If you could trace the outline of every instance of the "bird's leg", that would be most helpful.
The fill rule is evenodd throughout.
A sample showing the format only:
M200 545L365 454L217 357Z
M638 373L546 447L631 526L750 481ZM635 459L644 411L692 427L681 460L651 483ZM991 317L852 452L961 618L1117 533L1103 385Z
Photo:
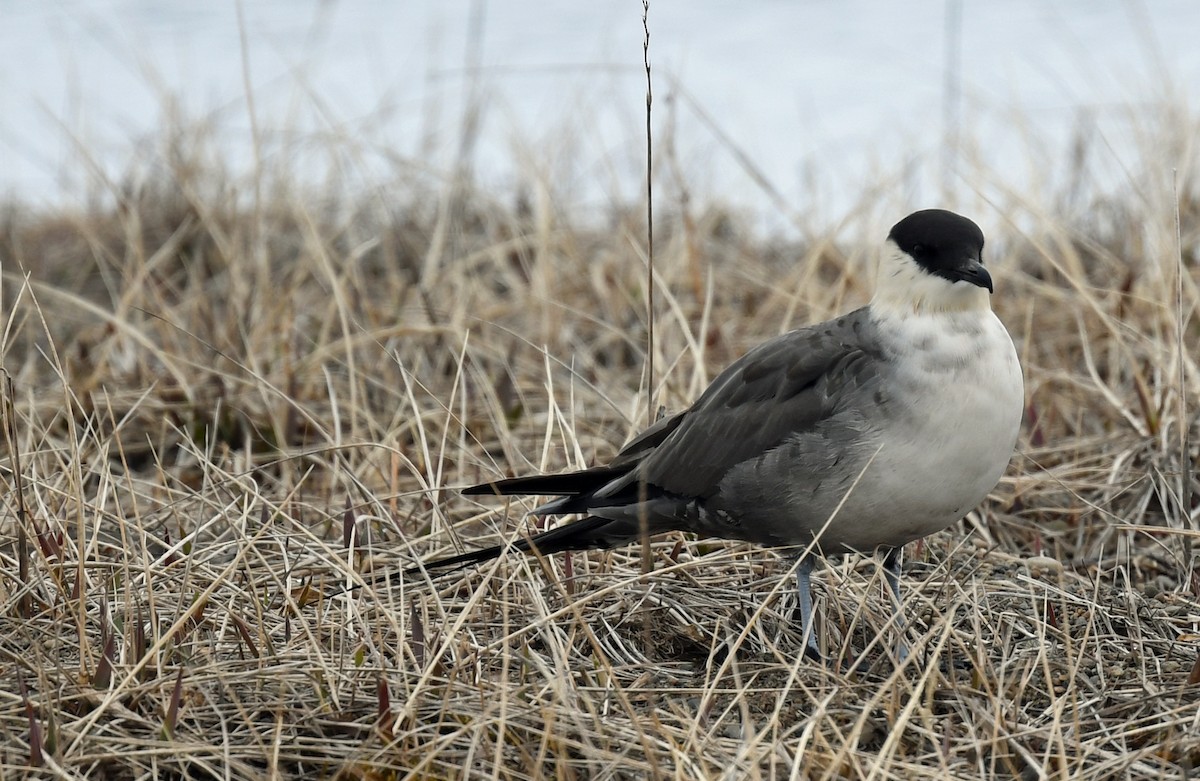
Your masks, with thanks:
M822 661L813 626L813 602L811 592L811 581L812 561L810 556L801 553L796 566L796 580L799 608L801 616L801 630L803 641L805 645L805 655L815 661Z
M898 546L890 549L886 555L884 561L885 577L893 600L895 629L897 636L895 650L897 662L903 663L908 655L908 650L904 640L904 633L905 625L900 594L900 582L902 558L902 547Z

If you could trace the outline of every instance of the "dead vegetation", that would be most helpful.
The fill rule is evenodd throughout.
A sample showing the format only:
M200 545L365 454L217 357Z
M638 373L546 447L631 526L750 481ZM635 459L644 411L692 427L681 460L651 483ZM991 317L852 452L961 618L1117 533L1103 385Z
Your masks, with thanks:
M581 778L1145 778L1184 773L1200 759L1200 585L1190 547L1198 532L1200 224L1194 161L1171 159L1132 173L1125 197L1002 196L958 207L984 224L998 287L995 304L1017 339L1027 377L1028 417L1011 470L991 499L960 525L909 549L905 577L910 661L897 668L890 652L891 618L874 560L833 561L815 577L824 653L857 671L806 664L796 635L788 560L773 552L676 536L655 543L653 575L642 577L636 550L528 560L514 556L447 579L372 579L425 557L512 536L526 505L468 501L452 489L500 474L579 467L609 455L645 422L644 229L636 206L588 221L558 210L552 185L510 203L472 188L401 179L379 192L304 192L282 173L258 172L254 188L225 174L218 161L173 149L162 169L111 188L104 205L45 214L10 204L0 220L5 391L0 659L0 772L97 777ZM757 235L734 213L670 199L658 207L657 399L670 409L685 405L719 368L761 338L866 302L872 246L906 205L870 203L830 227L787 241ZM1179 168L1178 203L1171 201L1170 169ZM367 581L354 595L329 595Z

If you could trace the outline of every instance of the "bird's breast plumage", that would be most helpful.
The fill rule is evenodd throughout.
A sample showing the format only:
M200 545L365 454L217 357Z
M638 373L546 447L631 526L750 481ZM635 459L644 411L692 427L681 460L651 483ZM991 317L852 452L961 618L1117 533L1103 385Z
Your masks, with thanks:
M880 394L889 402L881 412L886 421L869 465L863 464L858 485L843 505L847 523L836 525L844 539L831 541L856 550L899 545L947 527L978 505L997 484L1011 458L1022 418L1024 402L1023 381L1014 345L1006 329L990 309L886 316L877 325L889 359Z

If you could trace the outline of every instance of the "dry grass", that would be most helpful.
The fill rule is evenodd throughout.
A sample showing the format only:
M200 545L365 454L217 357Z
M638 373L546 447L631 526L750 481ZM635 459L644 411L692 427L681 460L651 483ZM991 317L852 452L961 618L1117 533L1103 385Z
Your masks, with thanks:
M773 552L674 536L654 544L655 573L642 577L636 551L504 560L436 582L394 579L340 597L327 594L432 555L509 537L527 505L468 501L452 488L500 474L581 466L609 455L644 422L644 270L637 205L588 222L561 212L551 184L532 182L529 197L508 205L467 186L399 178L379 194L303 193L280 171L237 182L177 133L164 170L111 191L119 206L45 214L9 207L0 222L4 368L12 377L11 424L2 455L4 576L0 584L0 777L38 771L102 778L164 777L517 778L1144 778L1183 772L1200 758L1200 599L1189 542L1199 530L1194 475L1200 404L1200 221L1195 160L1151 135L1145 171L1130 171L1124 196L1094 196L1072 176L1072 196L1006 193L1002 176L978 174L997 207L962 206L989 228L999 311L1018 341L1027 377L1029 414L1009 476L965 523L910 548L905 577L910 662L896 667L888 650L895 634L875 561L854 557L817 571L816 592L826 655L870 663L852 674L803 662L786 559ZM908 205L873 203L792 243L755 236L737 215L667 196L658 208L658 400L676 409L695 396L712 372L764 337L866 301L871 247ZM1177 246L1170 169L1178 168L1182 250ZM1197 138L1195 122L1173 119L1180 138Z

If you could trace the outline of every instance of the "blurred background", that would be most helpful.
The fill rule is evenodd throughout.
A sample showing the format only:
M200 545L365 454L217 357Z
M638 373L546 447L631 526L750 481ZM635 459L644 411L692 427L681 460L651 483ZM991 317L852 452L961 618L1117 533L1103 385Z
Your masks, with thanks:
M209 127L214 151L240 171L268 162L284 163L300 181L369 187L399 174L426 177L469 174L475 184L509 192L540 176L553 181L559 206L583 212L616 201L636 200L644 187L644 99L642 3L314 0L175 4L133 0L1 1L0 10L0 197L36 204L100 198L115 185L150 174L164 150L162 127ZM1191 0L1045 0L884 2L656 0L649 12L656 148L663 183L744 211L771 227L830 223L881 188L910 207L996 196L989 188L1070 190L1070 183L1039 181L1087 172L1099 184L1118 188L1139 164L1133 136L1146 132L1145 119L1194 104L1200 88L1200 5Z

